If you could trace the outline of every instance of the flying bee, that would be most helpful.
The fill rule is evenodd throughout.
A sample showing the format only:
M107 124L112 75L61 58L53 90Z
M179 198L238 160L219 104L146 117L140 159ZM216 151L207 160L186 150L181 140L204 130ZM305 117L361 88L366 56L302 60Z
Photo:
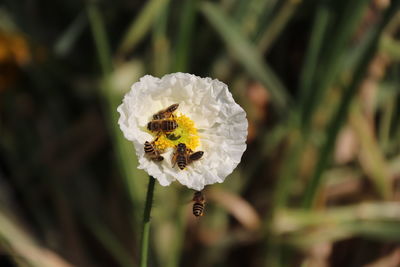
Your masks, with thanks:
M146 141L144 145L144 147L145 155L146 155L151 159L155 161L162 161L164 158L160 155L161 153L161 151L157 149L154 145L154 141L151 143L147 141Z
M160 120L154 120L150 121L147 125L147 129L153 132L163 132L165 133L174 131L178 126L177 122L175 120L171 119L162 119Z
M173 112L178 108L179 104L178 105L177 103L170 106L165 109L160 111L153 115L153 119L155 120L159 120L168 118L173 117Z
M204 195L201 191L196 191L194 194L193 199L192 199L194 202L192 210L193 211L193 215L197 217L202 216L204 215L205 201L206 203Z
M179 169L184 170L186 166L194 161L198 160L203 156L204 152L202 151L193 152L191 149L187 148L185 144L180 142L177 146L172 158L172 161L173 167L177 164L179 168Z

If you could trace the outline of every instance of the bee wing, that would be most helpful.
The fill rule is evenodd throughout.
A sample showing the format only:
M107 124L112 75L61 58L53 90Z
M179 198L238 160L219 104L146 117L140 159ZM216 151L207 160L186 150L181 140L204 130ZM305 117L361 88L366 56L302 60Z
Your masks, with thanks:
M177 103L173 104L166 109L166 111L171 112L171 113L175 111L179 106L179 105L180 104Z
M198 151L189 155L189 160L192 161L198 160L203 156L204 152L202 151Z
M193 204L193 200L191 199L189 200L184 200L184 202L182 202L186 205L191 204Z

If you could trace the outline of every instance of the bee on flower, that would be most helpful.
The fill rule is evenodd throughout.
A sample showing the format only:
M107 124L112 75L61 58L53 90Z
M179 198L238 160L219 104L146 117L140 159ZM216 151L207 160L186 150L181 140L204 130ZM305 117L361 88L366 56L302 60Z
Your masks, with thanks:
M117 109L120 114L119 125L126 138L133 142L139 161L139 167L158 180L161 185L167 186L176 180L189 188L200 191L207 185L222 182L236 168L246 148L246 142L248 124L245 111L235 102L226 85L220 81L184 73L176 73L166 75L160 79L149 75L143 77L133 85L131 89L125 96L122 103ZM146 156L146 152L153 153L151 157ZM145 144L148 144L145 152Z

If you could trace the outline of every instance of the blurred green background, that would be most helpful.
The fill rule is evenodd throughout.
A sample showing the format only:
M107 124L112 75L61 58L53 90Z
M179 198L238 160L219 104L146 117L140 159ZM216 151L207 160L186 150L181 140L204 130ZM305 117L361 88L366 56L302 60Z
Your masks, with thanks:
M165 0L133 1L71 1L3 0L0 4L0 266L138 266L142 217L148 179L146 174L138 169L132 144L125 140L117 124L118 116L116 108L132 84L145 74L158 76L179 71L218 79L228 84L235 99L247 112L249 123L248 147L239 166L223 184L208 186L205 191L207 203L205 216L197 220L191 213L193 191L176 184L169 187L156 186L152 215L149 266L188 266L199 267L250 266L400 266L400 17L398 0L280 0L169 1Z

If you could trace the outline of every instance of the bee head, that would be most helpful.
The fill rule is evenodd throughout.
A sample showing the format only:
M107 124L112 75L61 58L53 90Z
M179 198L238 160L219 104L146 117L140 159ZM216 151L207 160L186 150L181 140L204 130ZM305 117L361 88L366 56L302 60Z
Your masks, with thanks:
M178 146L178 148L186 148L186 145L183 143L179 143Z
M172 105L168 108L168 112L173 112L178 108L179 104L174 104Z
M194 194L193 201L197 201L200 202L204 201L204 196L202 192L203 191L196 191Z
M179 143L177 146L177 150L178 152L182 152L182 153L186 151L186 145L183 143Z

